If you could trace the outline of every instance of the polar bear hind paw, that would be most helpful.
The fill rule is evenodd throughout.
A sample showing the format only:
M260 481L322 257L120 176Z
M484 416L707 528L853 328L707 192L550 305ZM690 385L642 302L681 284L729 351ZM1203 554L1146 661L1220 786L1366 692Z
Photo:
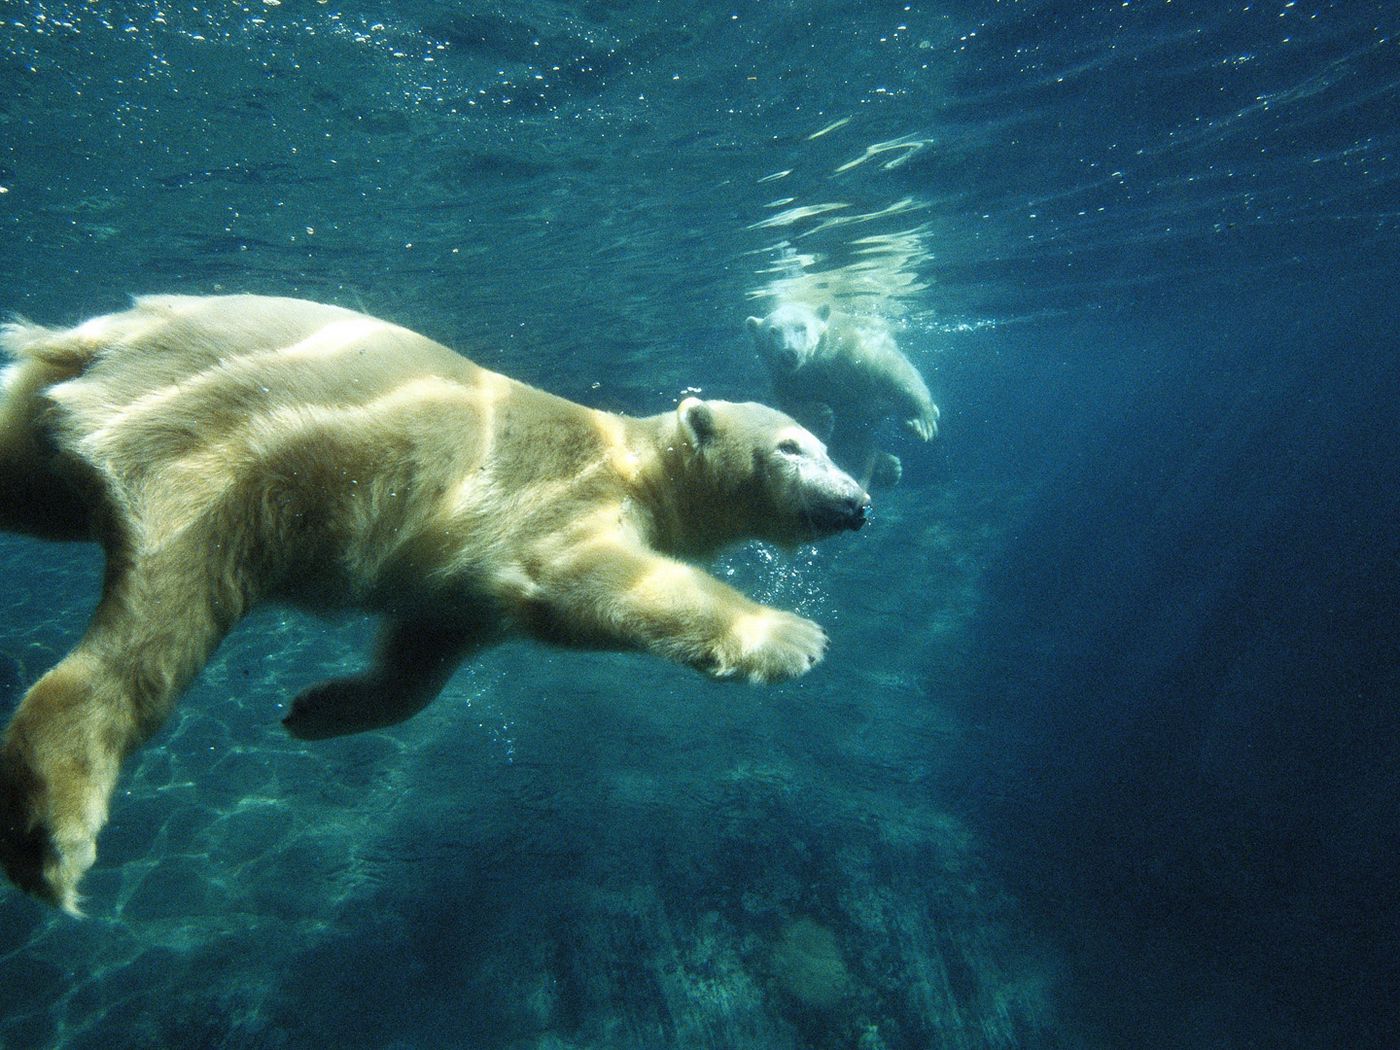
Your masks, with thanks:
M875 457L872 467L870 482L872 487L885 488L891 488L898 484L902 477L902 463L898 456L885 452L878 452Z
M58 835L41 813L37 780L24 768L24 764L8 756L0 756L0 864L11 881L22 890L75 916L81 915L77 885L96 859L96 833L78 825Z

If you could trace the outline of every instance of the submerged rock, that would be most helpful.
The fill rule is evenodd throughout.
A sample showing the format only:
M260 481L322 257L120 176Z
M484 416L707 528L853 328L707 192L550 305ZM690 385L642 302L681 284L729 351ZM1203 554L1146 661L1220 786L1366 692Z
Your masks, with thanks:
M772 976L782 990L803 1005L817 1010L829 1010L840 1004L853 990L853 983L834 934L830 929L807 917L799 917L786 924L774 944L770 958Z

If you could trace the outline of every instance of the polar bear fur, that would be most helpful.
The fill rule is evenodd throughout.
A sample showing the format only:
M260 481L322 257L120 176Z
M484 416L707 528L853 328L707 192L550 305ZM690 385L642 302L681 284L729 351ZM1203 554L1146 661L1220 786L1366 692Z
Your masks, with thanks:
M877 428L884 419L894 415L913 436L928 442L936 435L939 412L920 373L898 348L888 324L880 319L833 312L829 304L817 306L801 302L782 302L763 318L747 317L746 326L758 353L770 372L776 405L828 443L832 458L864 484L891 485L898 481L902 470L899 459L877 448Z
M28 690L0 745L0 863L21 888L76 912L78 880L91 865L122 759L153 733L228 630L257 602L276 599L315 609L356 607L384 617L377 653L365 673L312 686L295 698L285 725L300 738L319 738L395 724L429 704L463 659L513 634L580 649L640 649L719 677L771 683L803 674L822 658L828 640L817 623L760 605L686 562L750 537L790 546L860 527L869 501L861 486L832 464L820 442L788 417L760 405L686 399L673 411L641 419L594 411L491 372L411 330L337 307L275 297L161 297L65 330L10 324L0 337L11 358L0 406L0 526L45 537L92 537L103 544L108 562L100 604L78 646Z

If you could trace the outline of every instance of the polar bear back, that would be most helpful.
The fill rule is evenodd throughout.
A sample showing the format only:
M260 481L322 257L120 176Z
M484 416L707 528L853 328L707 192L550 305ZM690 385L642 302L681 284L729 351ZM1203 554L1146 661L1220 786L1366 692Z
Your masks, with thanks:
M65 332L46 331L47 338L32 340L25 352L38 356L87 354L80 376L51 390L67 430L84 435L136 423L143 414L185 421L206 434L233 419L275 410L280 405L342 405L365 403L411 376L475 367L446 348L404 328L339 307L293 299L237 295L217 297L157 296L139 298L130 311L99 317Z
M131 311L99 317L67 331L31 330L17 339L21 356L75 362L79 374L50 388L47 395L56 407L55 426L58 443L122 491L207 453L235 460L239 451L251 451L260 431L288 434L291 416L305 424L317 417L367 406L426 375L473 384L484 371L445 347L404 328L339 307L284 298L156 296L138 299Z

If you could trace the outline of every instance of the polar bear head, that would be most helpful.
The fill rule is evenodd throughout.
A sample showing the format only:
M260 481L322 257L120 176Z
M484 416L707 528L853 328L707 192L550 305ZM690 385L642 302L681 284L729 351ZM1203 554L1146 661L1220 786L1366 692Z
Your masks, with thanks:
M718 529L701 528L701 532L725 532L791 546L863 527L871 501L860 484L831 460L824 445L810 432L779 411L757 403L737 403L688 397L678 405L677 420L688 458L687 490L693 495L698 517L726 524Z
M816 308L806 303L789 302L780 304L764 318L747 317L746 325L758 354L774 373L792 373L799 369L816 353L827 330L831 311L829 303Z

